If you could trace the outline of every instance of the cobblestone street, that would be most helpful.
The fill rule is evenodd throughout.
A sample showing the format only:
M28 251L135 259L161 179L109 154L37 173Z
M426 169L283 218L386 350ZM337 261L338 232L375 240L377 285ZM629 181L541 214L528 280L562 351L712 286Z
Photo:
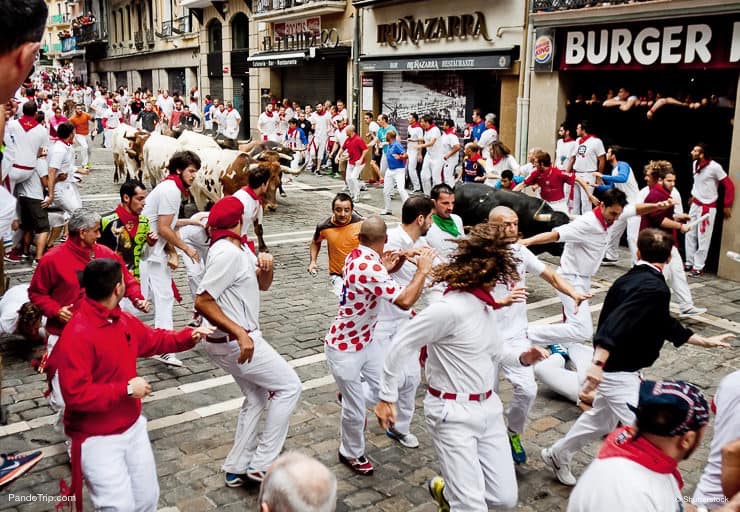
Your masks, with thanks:
M262 295L261 326L266 339L294 366L305 388L292 419L285 450L299 450L318 458L336 473L339 483L337 511L434 512L436 508L427 491L425 482L439 470L429 434L425 431L422 403L424 388L420 385L412 431L419 437L420 449L405 449L387 437L371 416L366 431L369 457L377 464L374 477L358 477L337 461L339 417L336 388L325 364L322 339L337 310L328 280L326 249L322 249L319 275L313 278L307 271L309 241L316 223L329 215L331 198L344 187L339 180L302 174L285 187L288 198L280 198L277 212L265 214L265 240L275 258L276 267L273 287ZM144 404L161 487L160 511L174 512L233 511L256 510L257 489L226 488L220 467L231 446L242 394L232 379L212 363L201 346L180 355L185 367L176 369L152 360L139 360L139 373L151 383L154 391ZM30 363L34 351L12 339L0 340L4 363L2 399L9 412L9 425L0 427L0 452L43 449L46 456L35 468L0 494L0 511L24 512L54 510L54 504L38 502L20 503L9 500L9 493L58 495L60 478L69 479L70 473L63 435L53 429L54 417L46 402L44 376L36 374ZM570 489L559 484L539 459L539 451L565 434L581 410L541 385L523 440L530 460L517 468L519 487L519 511L564 511ZM733 348L712 351L691 346L676 349L667 344L657 365L644 373L648 378L680 378L694 382L712 397L721 378L740 366L739 340L732 340ZM736 283L708 275L690 281L696 305L708 308L708 313L684 322L694 330L709 335L725 332L740 333L740 289ZM111 210L118 202L118 186L113 184L110 152L100 149L96 138L91 175L82 183L83 202L100 212ZM560 322L561 308L553 290L540 279L530 278L529 322ZM595 321L609 285L628 268L625 248L619 266L602 268L595 279L592 306ZM706 460L711 428L699 450L680 466L686 483L684 494L690 497ZM175 324L179 327L190 321L192 302L182 267L175 276L184 301L175 307ZM356 210L364 216L382 209L382 189L370 188ZM6 264L5 269L13 284L30 281L31 265ZM574 473L579 476L598 448L596 442L575 458ZM394 199L392 216L386 222L399 222L400 200ZM510 385L501 382L502 401L510 398ZM558 259L547 255L543 258L554 265ZM86 509L91 505L86 491Z

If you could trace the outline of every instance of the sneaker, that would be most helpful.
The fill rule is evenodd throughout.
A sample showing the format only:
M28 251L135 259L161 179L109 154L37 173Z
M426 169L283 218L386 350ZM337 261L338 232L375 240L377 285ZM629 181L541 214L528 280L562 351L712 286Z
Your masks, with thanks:
M338 452L338 458L340 462L346 465L354 472L360 475L369 476L373 474L374 468L372 464L366 456L362 455L357 458L348 458L342 455L341 452Z
M32 268L34 268L34 269L38 266L39 262L39 260L34 258L31 264Z
M559 344L552 344L547 346L553 355L560 355L566 361L570 360L569 354L567 350L563 345Z
M691 277L702 277L704 274L703 270L692 268L689 273L688 275Z
M527 457L521 441L520 434L512 431L508 429L508 437L511 449L513 461L517 464L522 464L527 461Z
M152 356L151 358L171 366L178 367L182 367L183 365L182 361L181 361L173 354L170 353L166 354Z
M437 476L428 481L428 489L430 494L438 506L438 512L450 512L450 506L444 495L445 481L441 476Z
M688 273L692 271L693 265L691 264L684 264L684 271Z
M21 253L15 249L11 249L9 252L4 255L5 262L6 261L12 263L18 263L22 261L23 257Z
M407 448L419 448L419 442L416 436L410 433L404 434L399 432L393 428L386 431L386 435L390 438L396 441L403 446Z
M363 183L361 186L360 190L362 191L366 191L368 190L367 185Z
M234 488L242 486L246 483L248 478L246 474L236 474L227 472L225 476L225 482L226 486Z
M679 316L681 318L687 318L703 314L707 312L707 308L695 307L697 306L692 306L684 310L680 311Z
M388 215L388 216L392 215L392 211L384 209L379 212L380 215Z
M0 487L3 487L21 476L33 468L43 457L41 450L23 455L7 454L0 454L1 465L0 463Z
M256 470L250 466L247 470L246 476L251 482L259 484L264 480L265 476L265 471Z
M604 257L602 260L602 266L616 266L618 262L618 260Z
M569 465L565 464L559 464L555 459L550 448L546 448L541 451L541 457L546 466L550 468L554 473L557 479L563 484L569 486L574 486L576 483L576 479L570 470Z

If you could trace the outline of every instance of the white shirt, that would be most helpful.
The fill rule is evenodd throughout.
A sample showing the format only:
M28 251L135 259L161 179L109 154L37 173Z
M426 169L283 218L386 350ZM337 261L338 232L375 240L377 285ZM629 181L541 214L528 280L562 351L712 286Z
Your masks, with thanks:
M67 179L56 184L67 182L77 181L74 175L75 168L74 163L74 150L72 145L68 145L58 139L50 148L47 156L48 168L52 168L56 169L56 177L60 174L67 174Z
M14 334L17 328L18 316L19 309L29 300L28 294L29 284L21 284L12 287L5 292L0 301L0 334Z
M213 119L218 125L218 132L223 133L224 126L225 122L226 112L225 108L223 111L218 108L215 109L211 108Z
M598 157L605 155L605 151L603 143L600 139L594 136L590 136L585 140L578 138L574 147L574 152L571 156L575 155L575 161L572 169L577 172L594 172L598 170Z
M263 210L261 204L244 190L244 188L241 188L232 195L239 199L243 205L244 209L242 220L242 226L241 235L247 235L250 226L253 226L255 220L262 220L262 214Z
M8 122L5 133L6 146L11 147L14 155L12 163L26 167L35 167L37 163L38 153L40 149L48 144L49 140L49 136L48 132L44 126L39 124L27 132L20 124L19 120L15 119ZM27 174L31 175L30 170Z
M426 380L429 386L443 392L470 394L485 393L494 388L494 364L501 362L517 366L519 353L507 349L498 334L499 324L492 308L470 293L458 291L452 291L445 294L442 299L431 304L404 326L396 336L393 347L386 357L382 376L379 396L381 400L396 402L398 395L398 380L409 361L417 357L420 348L427 344L428 358L425 367Z
M231 139L236 139L238 135L239 131L239 126L241 119L239 112L235 109L231 109L227 111L225 118L223 132L224 136Z
M577 144L575 140L566 141L563 139L558 139L556 143L555 161L554 163L557 168L561 170L567 170L569 158L574 154Z
M441 150L442 158L444 158L455 146L460 144L458 136L454 133L444 133L441 137L440 144L441 142ZM449 157L449 160L455 160L455 156L454 154Z
M102 95L97 95L95 99L91 105L94 111L94 118L102 118L105 111L108 107L107 101L103 97Z
M44 165L37 165L33 171L23 171L28 173L30 177L24 181L16 183L14 192L17 197L25 197L39 200L43 200L45 196L41 180L44 177L48 176L48 166Z
M239 325L250 331L259 330L260 295L256 272L257 257L245 246L238 247L229 239L221 239L214 243L209 250L204 274L197 291L198 294L206 292L213 298L226 316ZM213 337L221 337L230 335L214 327ZM205 318L205 325L212 326Z
M279 116L274 112L272 116L266 115L268 114L264 112L259 115L258 121L258 129L262 135L267 136L271 136L276 134L278 130L279 120Z
M418 143L414 141L424 138L424 130L419 126L415 126L409 125L407 132L407 152L412 153L418 152Z
M509 247L513 257L517 262L517 271L520 277L519 281L512 283L499 283L494 287L492 295L498 301L509 295L513 289L525 286L525 273L540 275L545 271L546 265L541 261L527 248L515 242ZM499 334L504 341L519 341L527 338L527 307L526 302L517 302L505 307L495 310L499 325Z
M395 301L403 288L389 275L378 254L366 246L360 245L347 256L343 271L344 286L338 312L325 338L325 349L346 352L358 352L372 341L372 333L379 314L378 301Z
M458 248L457 244L450 240L456 238L452 235L442 230L433 222L432 225L427 233L425 237L429 246L431 246L442 260L447 261L450 255ZM454 221L461 236L464 236L464 231L462 219L456 214L451 214L451 217Z
M346 126L342 129L337 129L335 132L335 138L338 144L338 147L341 149L344 145L348 137L346 130L347 128Z
M425 158L432 160L441 160L443 155L442 152L441 137L441 133L438 127L435 126L425 131L423 137L425 143L429 143L433 138L436 142L431 146L426 148Z
M420 237L415 243L401 225L392 228L387 231L387 241L384 247L384 251L401 250L407 250L416 247L422 247L427 245L424 237ZM381 301L380 306L379 321L386 321L395 322L400 319L406 319L410 317L411 311L405 311L397 306L387 301ZM398 271L393 273L392 277L399 285L406 286L412 281L416 271L416 266L409 261L405 261Z
M707 506L707 508L717 508L722 505L724 496L721 486L722 447L740 437L740 369L722 378L714 398L714 402L716 409L713 438L711 442L708 462L700 479L693 497L693 504Z
M515 177L516 176L520 175L520 169L518 164L512 155L508 155L505 157L500 159L498 162L490 164L488 170L496 176L500 177L502 172L505 170L511 170ZM485 184L492 187L496 184L497 178L486 178ZM492 160L488 161L492 162Z
M349 120L347 108L344 108L338 112L336 117L340 117L347 121Z
M557 227L553 230L559 232L559 241L565 243L560 262L560 269L565 274L573 274L583 277L590 278L596 273L600 266L607 249L608 243L614 224L605 229L592 210L578 217L568 224ZM629 204L623 208L621 218L626 219L636 214L635 205Z
M373 121L371 121L368 125L368 131L372 136L373 137L377 137L378 129L379 131L380 127L377 122Z
M191 220L197 220L202 225L186 225L178 229L178 233L182 241L194 248L201 257L201 266L205 263L209 249L210 239L205 227L208 219L208 212L199 212L191 216Z
M489 160L491 158L490 151L492 143L498 140L498 132L493 128L486 128L481 134L478 144L482 149L481 152L483 159Z
M331 126L331 117L329 113L325 111L324 114L318 114L318 112L313 112L308 120L312 123L314 130L314 136L319 138L324 139L328 138L329 131Z
M122 118L122 111L113 111L112 109L108 109L103 116L106 120L106 129L111 130L118 128L120 126Z
M593 461L579 479L577 484L570 496L567 512L618 512L629 511L652 512L678 512L684 510L681 492L673 475L657 473L633 461L619 457L610 457Z
M174 110L174 101L171 96L165 97L162 95L158 97L158 98L156 103L160 110L164 115L165 117L169 118Z
M699 173L696 172L698 161L694 161L693 165L694 175L694 183L691 192L692 197L705 204L709 204L717 201L718 195L718 188L719 182L727 176L721 165L714 161L710 161Z
M150 228L152 232L158 233L159 227L159 217L163 215L172 215L172 219L170 227L174 230L177 222L181 201L181 193L174 181L170 180L165 180L155 187L147 197L145 206L142 212L150 221ZM164 249L166 242L163 237L159 236L155 245L146 248L144 258L162 262L166 260Z
M614 183L614 187L625 193L628 203L636 204L639 197L639 188L635 177L630 165L628 178L625 183ZM612 170L612 175L618 175L618 166L614 166Z

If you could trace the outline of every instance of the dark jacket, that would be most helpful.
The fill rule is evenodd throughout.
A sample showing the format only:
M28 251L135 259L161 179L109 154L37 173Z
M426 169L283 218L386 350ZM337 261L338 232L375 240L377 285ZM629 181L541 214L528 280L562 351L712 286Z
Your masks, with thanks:
M611 353L604 367L605 372L634 371L651 366L658 357L665 339L670 341L677 347L685 343L693 333L670 315L669 306L671 293L662 274L650 265L635 265L629 272L616 280L606 295L594 339L594 346L606 349Z

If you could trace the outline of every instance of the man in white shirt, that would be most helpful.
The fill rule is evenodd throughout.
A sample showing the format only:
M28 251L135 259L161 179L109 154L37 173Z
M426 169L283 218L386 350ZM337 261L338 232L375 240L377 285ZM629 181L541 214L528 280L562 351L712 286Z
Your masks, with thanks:
M300 397L301 383L296 373L262 336L259 320L260 306L260 291L268 290L273 280L273 256L264 252L257 256L241 242L243 207L238 198L226 197L215 203L209 214L208 224L211 230L211 244L204 274L198 289L195 308L215 330L204 342L205 349L213 361L234 377L244 395L244 401L240 412L233 446L221 468L226 472L225 483L228 487L238 487L248 482L262 482L269 467L279 455L287 435L291 415ZM264 426L259 430L260 420L264 414Z
M604 173L605 161L605 151L602 140L591 134L591 127L589 121L584 120L579 123L576 130L578 137L574 151L571 155L568 170L576 172L582 179L589 183L595 183L594 172ZM574 198L573 213L577 215L584 214L591 210L592 206L588 196L579 187L573 188Z
M98 91L95 95L95 98L92 102L90 106L94 113L93 117L94 117L96 127L93 135L98 134L103 134L104 128L102 124L102 120L106 112L109 108L107 103L106 98L102 93Z
M559 137L556 143L555 162L554 161L556 167L561 170L567 170L571 156L575 150L576 142L571 136L571 131L564 123L559 126L558 135Z
M382 428L389 429L397 419L396 406L400 379L409 360L414 358L425 344L429 353L425 368L428 391L424 400L426 423L432 438L442 471L442 477L435 477L429 483L429 490L441 510L484 511L490 506L512 508L517 504L518 494L514 465L510 457L501 401L494 391L494 365L500 361L513 365L530 365L545 357L546 351L536 346L523 352L507 347L498 335L500 325L494 310L503 306L492 298L491 291L497 282L513 280L516 265L498 227L486 223L473 227L466 241L462 242L450 261L435 271L435 282L445 281L449 289L441 300L427 307L400 331L384 364L378 403L375 412Z
M66 122L59 125L57 129L58 139L51 146L47 155L48 167L48 173L55 186L50 189L49 200L54 206L63 210L67 220L75 210L82 207L82 203L77 184L79 180L76 176L76 171L86 175L89 171L76 170L74 163L74 151L73 147L75 135L74 126L70 123Z
M432 187L436 184L441 183L442 171L444 163L442 157L441 133L438 127L434 124L431 115L423 115L421 121L421 126L424 130L424 143L417 145L419 149L424 148L427 150L423 160L422 168L420 177L422 189L425 194L430 194Z
M262 203L262 197L266 192L271 175L271 170L269 166L263 165L259 165L255 169L250 171L247 186L243 187L234 193L233 196L240 200L243 206L242 231L242 236L247 236L251 225L254 227L255 234L258 239L260 252L267 252L267 248L264 244L262 229L263 210Z
M265 111L258 116L258 131L259 131L263 141L279 141L277 134L278 130L279 118L278 114L274 111L272 103L268 103L265 107Z
M230 102L226 102L226 114L224 117L224 121L223 134L225 138L225 146L231 149L237 149L238 145L237 140L239 132L239 126L241 121L241 117L238 111L233 108L233 104Z
M327 149L329 131L331 128L331 115L324 107L323 103L317 103L315 112L307 119L312 123L314 132L312 141L309 144L309 153L310 157L309 166L314 174L319 174L319 166L323 160Z
M707 216L688 232L685 239L686 259L685 265L690 276L699 277L703 275L703 271L710 245L717 211L718 188L721 183L725 187L723 215L725 219L730 218L734 199L734 184L720 164L710 158L706 144L696 144L692 150L693 170L694 183L692 187L689 214L692 223Z
M140 271L142 292L147 301L151 296L155 309L155 327L171 330L173 325L174 294L172 288L172 271L168 262L168 253L165 248L166 244L181 249L192 261L199 261L199 256L196 250L183 242L175 230L176 227L196 222L188 219L178 221L178 216L182 198L188 195L188 188L192 183L201 164L200 158L192 151L179 151L172 156L168 165L169 175L151 191L147 198L146 204L142 212L150 221L151 231L157 234L158 238L155 244L147 249L140 262ZM182 362L171 353L154 357L168 365L182 366Z
M345 121L347 124L349 121L349 115L347 110L345 106L344 100L340 99L338 99L336 103L337 116L342 117Z
M481 154L484 160L484 166L489 166L491 159L491 150L492 144L498 140L498 132L495 126L496 115L492 113L488 113L485 117L485 129L482 133L478 142L478 144L481 148Z
M422 191L418 170L418 165L420 153L418 149L419 144L424 142L424 130L419 122L418 114L412 113L408 116L407 143L408 167L409 176L411 181L414 193Z
M114 102L109 109L106 110L103 115L104 125L104 130L103 137L104 135L103 147L110 149L112 146L112 138L115 131L120 125L124 116L120 110L120 103Z
M38 161L49 142L49 135L47 129L36 121L37 106L35 102L29 101L22 105L22 117L8 121L5 130L4 138L6 149L4 156L3 168L9 168L8 172L11 193L15 190L17 184L37 176L34 171L38 166Z
M451 187L454 186L455 180L454 172L459 160L459 153L461 148L459 139L457 135L454 121L447 119L443 123L443 133L440 140L441 144L443 167L442 175L439 181L433 181L435 185L439 183L445 183Z
M174 109L174 99L169 96L169 92L165 88L157 99L156 104L165 120L166 124L171 116Z
M441 259L446 261L451 254L457 249L457 244L452 240L464 236L464 232L462 219L458 215L453 213L455 202L455 197L454 192L451 187L445 184L439 184L432 188L430 196L433 202L434 206L432 218L433 223L426 236L427 242L436 252Z

